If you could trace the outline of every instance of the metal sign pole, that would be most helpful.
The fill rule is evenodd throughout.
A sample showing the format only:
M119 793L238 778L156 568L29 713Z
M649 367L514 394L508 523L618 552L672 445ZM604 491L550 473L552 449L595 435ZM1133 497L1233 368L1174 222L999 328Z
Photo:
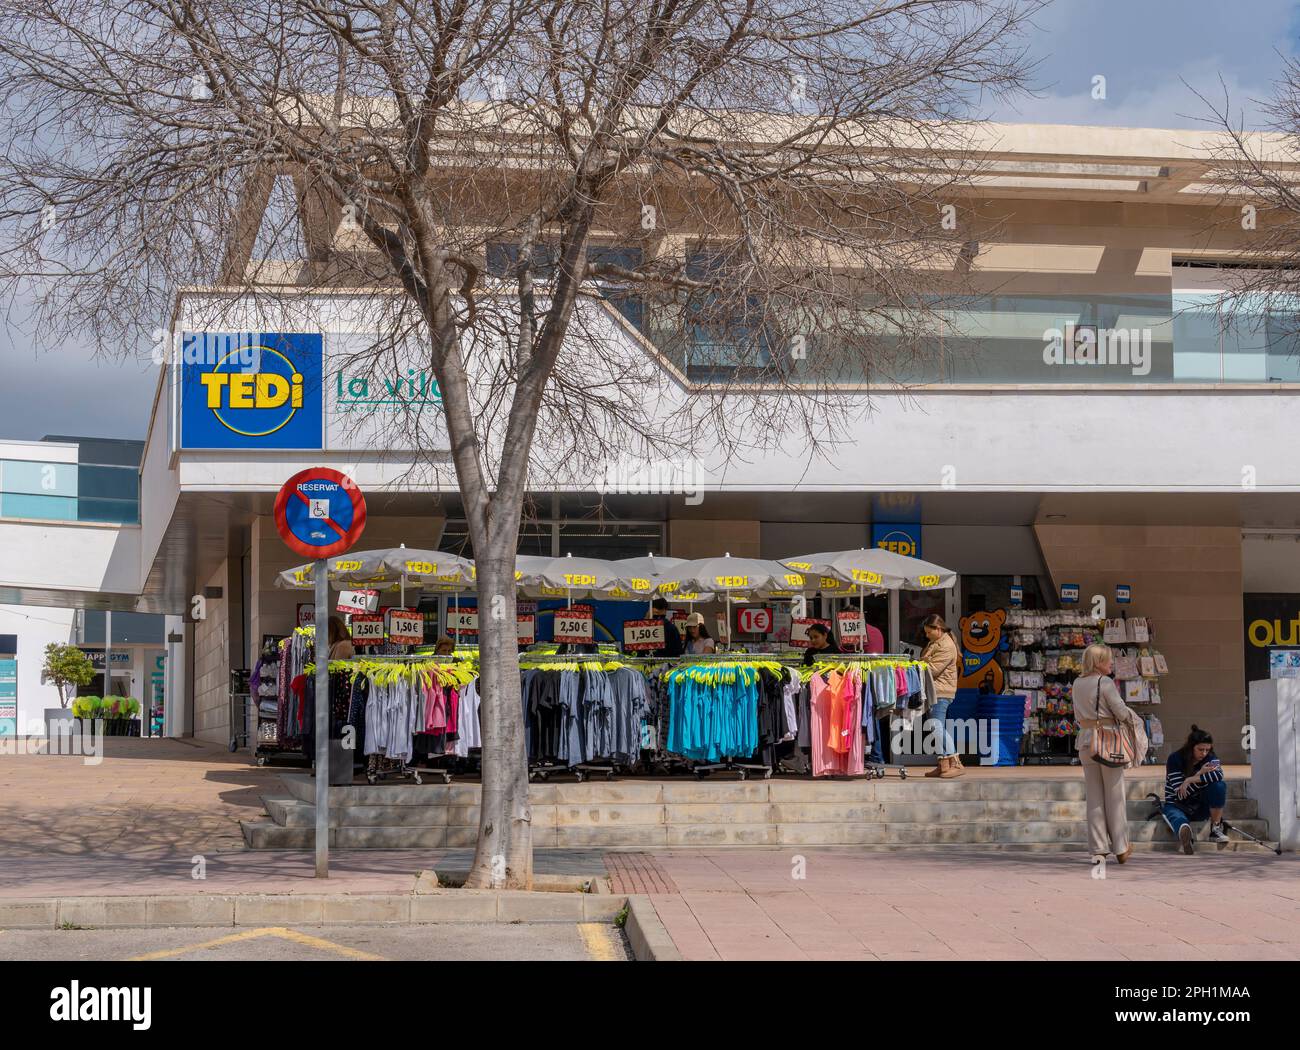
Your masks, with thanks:
M315 636L314 651L316 670L315 721L316 778L315 785L315 874L317 878L329 878L329 845L328 840L329 818L329 682L328 661L329 651L328 628L329 623L327 565L326 559L317 559L315 567Z

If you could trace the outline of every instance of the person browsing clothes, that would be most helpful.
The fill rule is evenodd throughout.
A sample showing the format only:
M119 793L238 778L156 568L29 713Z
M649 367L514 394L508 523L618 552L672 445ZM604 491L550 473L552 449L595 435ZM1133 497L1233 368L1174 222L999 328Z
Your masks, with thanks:
M694 612L687 617L685 623L686 629L685 652L691 654L711 653L716 652L716 644L709 634L702 613Z
M1227 786L1219 759L1214 755L1212 735L1193 724L1184 747L1170 754L1166 766L1166 777L1162 815L1187 855L1195 853L1195 834L1191 826L1192 821L1210 820L1209 841L1217 843L1229 842L1222 820L1227 796Z
M828 655L841 653L841 649L831 635L828 627L819 623L814 623L808 627L809 644L805 650L803 661L805 666L810 666L823 657Z

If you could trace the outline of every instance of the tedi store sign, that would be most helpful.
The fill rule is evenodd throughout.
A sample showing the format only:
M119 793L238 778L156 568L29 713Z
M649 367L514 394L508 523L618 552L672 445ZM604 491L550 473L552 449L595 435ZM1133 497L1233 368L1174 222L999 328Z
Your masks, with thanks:
M188 449L321 449L323 445L323 336L318 333L237 333L184 333L179 360L180 385L179 399L181 447Z

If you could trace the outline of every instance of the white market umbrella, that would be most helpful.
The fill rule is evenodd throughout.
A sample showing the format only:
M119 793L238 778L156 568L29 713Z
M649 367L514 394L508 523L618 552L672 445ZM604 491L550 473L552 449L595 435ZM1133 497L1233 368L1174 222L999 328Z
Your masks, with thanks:
M726 600L727 635L730 639L730 617L732 600L745 600L764 593L786 591L802 592L806 585L805 577L776 561L750 558L732 558L729 553L721 557L690 560L671 568L660 577L659 592L668 599L685 600L683 592L722 594Z
M389 551L384 563L387 570L399 574L403 581L403 592L402 603L405 604L404 587L408 581L426 592L440 594L452 593L454 597L454 607L458 609L459 594L473 587L475 578L473 561L450 552L402 547Z
M854 588L859 598L859 612L865 628L865 594L890 590L926 590L951 588L958 575L953 571L921 559L909 557L881 548L861 548L856 550L817 553L782 559L783 564L810 575L820 576L825 583L837 580Z

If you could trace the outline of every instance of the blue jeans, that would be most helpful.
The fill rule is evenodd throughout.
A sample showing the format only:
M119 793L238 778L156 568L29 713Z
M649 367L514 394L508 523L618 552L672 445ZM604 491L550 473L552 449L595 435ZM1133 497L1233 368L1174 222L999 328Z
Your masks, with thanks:
M1211 809L1221 809L1226 805L1227 791L1227 781L1218 781L1202 787L1195 795L1178 803L1165 803L1161 811L1176 838L1180 833L1182 826L1194 821L1203 821L1209 819Z
M951 757L956 753L953 739L947 725L947 715L951 702L951 698L946 698L935 701L930 710L928 722L937 723L939 727L927 724L926 729L927 737L932 734L938 739L939 757Z

